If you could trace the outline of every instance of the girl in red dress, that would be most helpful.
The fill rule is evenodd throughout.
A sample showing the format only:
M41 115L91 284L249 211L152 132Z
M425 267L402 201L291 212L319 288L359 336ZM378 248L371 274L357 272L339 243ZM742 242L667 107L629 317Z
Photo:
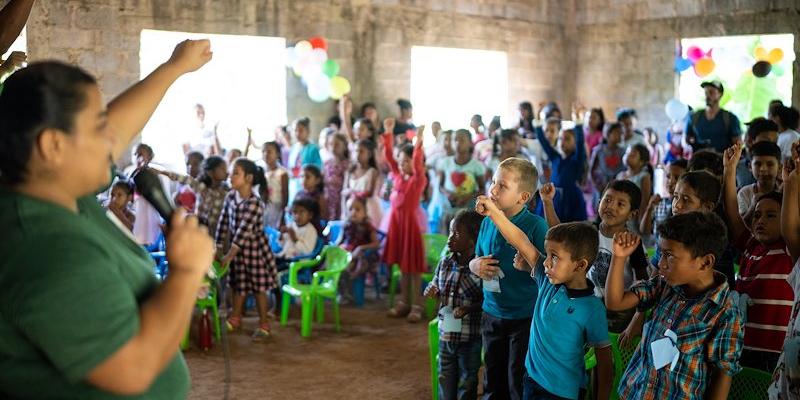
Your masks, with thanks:
M408 144L401 148L397 162L393 154L393 131L395 123L394 118L389 118L384 121L383 147L385 158L389 166L393 185L391 196L391 212L383 257L383 261L388 265L398 264L402 273L400 293L400 299L388 313L390 317L407 317L408 322L417 322L422 318L421 274L427 271L422 235L417 216L423 191L428 183L424 163L424 155L422 147L424 126L418 127L415 145Z

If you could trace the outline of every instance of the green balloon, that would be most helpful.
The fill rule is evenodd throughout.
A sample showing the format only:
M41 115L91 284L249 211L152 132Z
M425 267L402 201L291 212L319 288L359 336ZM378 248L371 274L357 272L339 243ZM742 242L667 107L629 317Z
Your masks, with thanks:
M775 64L777 65L773 65L771 73L772 72L775 76L779 77L783 75L785 71L783 66L779 64Z
M332 78L338 74L340 70L340 66L334 59L329 59L324 62L322 69L323 73L330 78Z

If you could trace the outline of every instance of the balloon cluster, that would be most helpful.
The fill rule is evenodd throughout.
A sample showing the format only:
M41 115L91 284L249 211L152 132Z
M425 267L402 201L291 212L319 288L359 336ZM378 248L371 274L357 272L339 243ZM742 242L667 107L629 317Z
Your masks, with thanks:
M712 58L712 50L705 52L697 46L691 46L686 50L687 58L677 57L676 58L674 65L675 70L679 73L684 71L694 66L694 71L697 76L702 78L707 76L713 72L716 66L715 62Z
M754 52L756 62L752 67L752 71L753 75L759 78L765 77L772 72L777 76L783 75L783 68L778 63L782 60L784 55L782 50L779 48L774 48L769 51L759 45Z
M666 103L665 108L665 112L672 122L676 122L684 119L689 112L689 107L685 104L676 98L672 98Z
M286 58L287 66L293 70L296 76L300 77L306 87L309 98L316 102L324 102L329 98L338 99L351 91L351 84L346 78L339 76L340 66L335 60L328 58L328 43L323 37L314 37L297 43L292 47L286 48Z

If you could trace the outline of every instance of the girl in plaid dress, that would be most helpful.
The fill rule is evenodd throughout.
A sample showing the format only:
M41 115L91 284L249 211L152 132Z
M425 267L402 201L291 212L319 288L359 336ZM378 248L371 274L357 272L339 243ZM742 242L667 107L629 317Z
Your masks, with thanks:
M262 193L266 191L266 181L263 169L250 160L240 158L235 161L231 177L231 190L226 196L215 237L218 249L228 249L221 261L223 265L230 265L229 283L233 291L234 302L232 315L227 320L227 329L232 330L241 327L241 318L247 294L252 292L255 296L260 320L259 326L253 334L254 339L268 337L270 332L267 316L268 304L266 292L276 287L276 266L263 225L264 204L254 190L257 185Z

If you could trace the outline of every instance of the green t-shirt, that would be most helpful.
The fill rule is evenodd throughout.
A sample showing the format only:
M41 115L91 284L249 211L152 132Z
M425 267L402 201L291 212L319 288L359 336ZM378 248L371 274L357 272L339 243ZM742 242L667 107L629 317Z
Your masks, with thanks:
M87 374L113 354L139 331L139 308L153 293L158 283L152 272L152 262L147 253L111 221L92 195L78 201L80 213L76 213L54 204L22 195L0 187L0 303L0 398L99 399L124 398L102 391L86 382ZM144 395L135 398L158 399L185 399L189 389L189 373L183 357L176 347L176 355Z

